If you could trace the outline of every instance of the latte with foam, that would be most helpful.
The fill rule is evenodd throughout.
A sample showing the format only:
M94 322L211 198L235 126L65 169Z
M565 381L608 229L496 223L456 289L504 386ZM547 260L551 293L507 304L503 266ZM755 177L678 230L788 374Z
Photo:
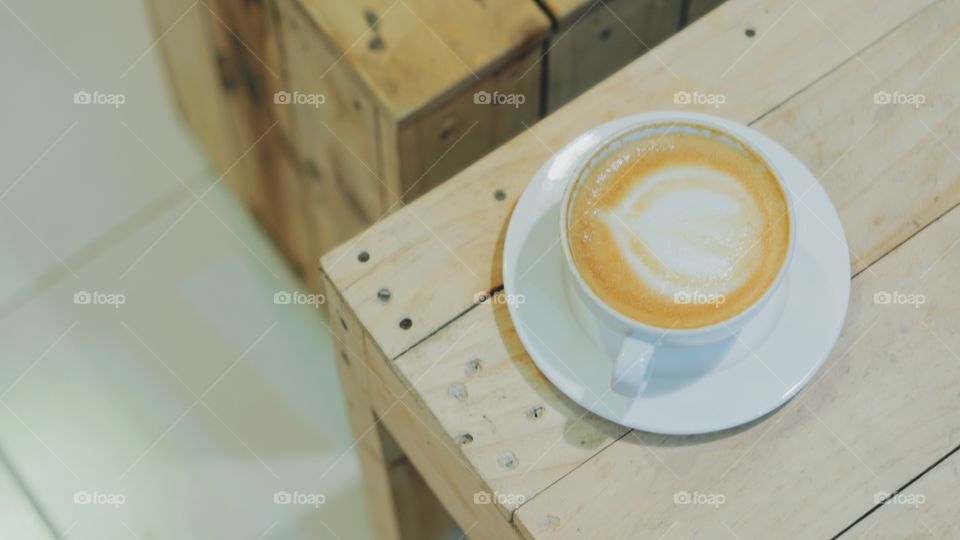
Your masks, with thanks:
M568 247L576 269L589 288L607 305L635 321L662 328L697 328L725 321L751 306L771 287L785 262L791 239L791 225L785 192L772 171L759 156L734 138L701 125L663 125L642 128L622 135L598 149L576 180L565 209Z

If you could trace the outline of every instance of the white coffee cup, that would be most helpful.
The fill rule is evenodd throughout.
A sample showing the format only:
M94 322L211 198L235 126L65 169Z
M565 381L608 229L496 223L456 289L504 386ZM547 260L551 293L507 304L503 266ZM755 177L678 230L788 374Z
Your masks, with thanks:
M730 131L731 121L705 114L682 112L665 112L654 115L645 115L636 123L597 143L596 148L605 150L590 153L570 177L561 201L560 234L563 253L565 286L576 316L580 323L613 361L611 387L615 392L630 397L638 397L644 392L650 377L652 362L658 349L664 346L694 346L710 344L734 336L783 286L796 244L796 224L792 198L775 164L763 150ZM678 131L704 129L719 133L732 144L740 145L761 159L780 185L785 196L790 235L785 258L776 276L764 293L745 309L725 320L706 326L694 328L664 328L642 323L626 316L609 306L594 293L585 282L575 266L568 237L569 203L578 182L607 152L613 151L608 143L630 134L641 132L645 126L660 126L673 123Z

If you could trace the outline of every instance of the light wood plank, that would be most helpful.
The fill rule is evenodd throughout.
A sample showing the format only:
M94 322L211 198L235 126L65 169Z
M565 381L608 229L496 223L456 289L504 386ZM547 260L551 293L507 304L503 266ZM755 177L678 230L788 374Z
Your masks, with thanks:
M368 387L368 371L364 367L364 332L336 292L328 286L327 300L331 331L334 337L334 356L349 420L355 441L354 447L362 467L366 498L374 517L374 529L377 537L383 540L398 540L402 538L390 476L390 464L384 450Z
M303 259L311 261L310 271L314 274L320 254L349 235L358 233L383 213L385 187L379 178L386 177L378 158L377 138L380 110L374 98L341 55L320 32L297 0L277 0L278 12L282 27L281 34L286 61L288 85L286 92L322 96L324 101L317 106L302 104L284 106L292 112L297 133L293 140L295 152L303 161L300 212L315 244L305 247ZM399 190L398 183L389 189Z
M367 335L364 366L368 373L366 391L380 420L384 424L450 515L471 539L498 539L519 538L519 533L503 514L500 506L493 504L477 504L475 497L480 493L491 493L491 487L461 455L454 440L446 436L434 415L424 409L420 397L414 392L408 391L410 384Z
M394 499L396 503L402 537L413 540L455 540L461 538L462 533L455 523L445 511L442 505L410 461L405 458L391 465L389 470Z
M960 480L960 455L953 454L898 494L882 493L875 494L875 500L889 495L889 500L878 509L846 533L842 538L871 539L944 539L960 537L960 502L957 497Z
M703 107L735 120L751 122L850 58L850 51L836 40L840 38L854 52L877 40L924 6L924 2L881 2L869 0L839 4L827 1L805 2L817 15L796 3L785 0L770 4L746 0L728 3L658 48L655 55L645 55L557 114L552 115L445 184L324 257L323 263L329 275L387 355L394 358L472 306L477 292L491 290L500 284L500 246L511 208L531 176L556 149L587 128L618 116L660 108L675 108L673 93L680 90L724 93L726 100L721 111ZM762 31L755 39L763 39L762 47L741 32L745 20ZM393 291L390 303L379 303L375 292L385 287ZM405 331L397 325L403 317L410 317L413 325ZM369 253L369 260L360 263L357 256L362 251ZM493 196L499 188L507 197L502 202Z
M396 360L394 364L405 379L412 382L413 390L443 427L440 435L457 442L463 457L489 485L488 491L499 493L503 514L508 517L513 510L628 431L587 412L558 392L545 378L526 353L515 332L500 292L493 302L485 302L458 319L435 336Z
M253 173L250 162L239 160L245 150L237 133L237 122L230 113L229 104L223 97L234 81L221 76L221 62L217 55L213 34L213 19L209 11L201 5L188 0L149 1L157 36L165 36L157 43L163 54L168 79L183 116L208 154L218 173L223 174L230 170L225 180L238 192L250 184Z

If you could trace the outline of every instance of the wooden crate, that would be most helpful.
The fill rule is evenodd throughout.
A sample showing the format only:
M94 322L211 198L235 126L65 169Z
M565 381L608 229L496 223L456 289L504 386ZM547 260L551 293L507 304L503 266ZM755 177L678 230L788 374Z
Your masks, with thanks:
M322 0L206 0L152 0L151 5L175 95L186 118L219 172L263 225L296 270L314 288L320 287L316 266L318 256L442 182L676 31L684 14L683 0L548 0L502 0L437 2L429 0L370 0L363 4ZM696 0L686 7L700 14L712 0Z
M283 86L285 65L280 47L278 18L270 0L239 2L231 0L211 0L199 3L188 0L151 1L154 21L167 66L171 85L185 119L207 152L217 173L228 183L272 237L298 273L314 288L320 287L316 274L316 260L320 252L312 237L311 214L307 212L303 194L303 164L296 152L292 137L295 133L292 110L274 105L273 94Z
M321 107L294 105L299 132L298 143L312 174L307 196L318 217L316 235L327 248L364 227L450 176L539 118L540 53L550 22L534 3L493 0L487 2L375 1L364 5L313 0L277 0L284 25L283 45L287 56L290 93L321 94L327 99ZM524 104L516 108L474 104L476 92L522 95Z

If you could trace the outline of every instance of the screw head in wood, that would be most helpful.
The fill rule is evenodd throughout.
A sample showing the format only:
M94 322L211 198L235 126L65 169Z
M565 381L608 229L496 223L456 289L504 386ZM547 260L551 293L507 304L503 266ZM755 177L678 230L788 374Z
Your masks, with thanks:
M412 326L412 320L408 317L404 317L406 318L401 319L399 323L399 327L404 330L409 330Z
M478 374L481 370L481 362L479 358L475 358L465 363L465 374L469 376Z
M514 453L510 451L501 453L498 457L498 462L502 467L510 469L516 468L519 463L518 459Z
M501 201L505 200L506 196L506 192L501 189L497 189L495 192L494 196L496 200Z
M747 28L745 31L745 35L750 38L754 37L756 35L756 31L752 28Z
M459 401L465 400L467 396L467 392L466 388L464 384L459 382L453 384L448 387L448 395Z
M362 263L363 263L367 262L370 258L370 254L366 251L361 251L358 255L358 261Z
M378 291L377 296L379 300L385 302L389 300L391 296L391 291L386 288L382 288Z

